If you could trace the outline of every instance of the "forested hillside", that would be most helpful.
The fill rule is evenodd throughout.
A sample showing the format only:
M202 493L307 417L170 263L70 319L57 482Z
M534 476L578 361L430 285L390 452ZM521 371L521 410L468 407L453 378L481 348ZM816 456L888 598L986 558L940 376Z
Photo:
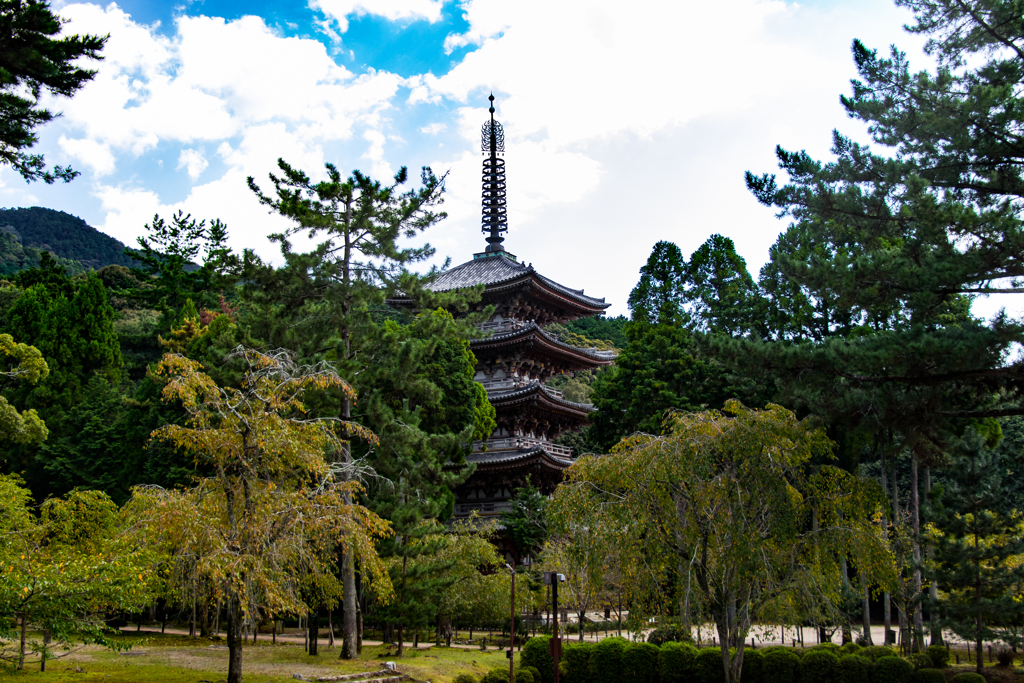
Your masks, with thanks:
M84 220L65 212L41 207L0 209L0 273L10 274L22 269L39 265L39 252L46 251L57 257L73 272L96 269L109 265L133 266L134 261L123 254L125 247L121 242L88 225Z

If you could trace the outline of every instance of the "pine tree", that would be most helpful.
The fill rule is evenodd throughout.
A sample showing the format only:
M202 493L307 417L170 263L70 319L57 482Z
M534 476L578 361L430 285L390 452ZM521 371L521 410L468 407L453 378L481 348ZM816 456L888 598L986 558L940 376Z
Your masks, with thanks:
M652 324L678 324L684 322L686 318L684 307L687 264L678 246L671 242L659 241L655 245L647 262L640 270L641 278L630 294L628 304L634 321Z

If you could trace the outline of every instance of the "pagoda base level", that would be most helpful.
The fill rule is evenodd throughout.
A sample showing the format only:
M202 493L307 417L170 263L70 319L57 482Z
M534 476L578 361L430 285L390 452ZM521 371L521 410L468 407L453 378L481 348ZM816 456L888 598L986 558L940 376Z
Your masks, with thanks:
M465 519L475 513L482 518L495 518L510 508L510 501L516 490L530 484L546 495L552 494L572 462L569 458L555 456L540 446L499 449L473 452L465 460L476 465L476 469L471 477L457 489L454 515L455 519Z

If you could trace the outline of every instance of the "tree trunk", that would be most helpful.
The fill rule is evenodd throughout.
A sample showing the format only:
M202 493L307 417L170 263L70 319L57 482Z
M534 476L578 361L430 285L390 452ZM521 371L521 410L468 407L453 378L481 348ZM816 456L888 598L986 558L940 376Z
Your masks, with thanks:
M404 624L400 620L397 626L397 641L398 647L397 652L397 656L401 657L404 652Z
M237 596L229 596L227 603L227 614L226 635L229 657L227 683L242 683L242 655L243 643L241 634L242 622L241 608Z
M352 553L343 550L341 556L341 563L343 587L342 605L343 609L342 624L342 634L343 638L340 659L357 659L357 629L356 616L357 606L354 564Z
M916 652L923 651L923 618L921 558L920 531L920 515L918 469L918 459L916 453L912 453L911 466L911 498L913 538L914 576L915 598L917 605L913 613L913 632L911 651Z
M874 645L871 631L870 608L870 588L866 579L862 576L863 591L862 608L862 619L865 643L868 646Z
M307 621L308 627L308 654L311 656L318 656L319 624L319 616L318 607L310 610Z
M19 670L23 670L25 657L26 641L27 613L22 612L20 616L20 641L19 658L17 668Z
M930 645L943 644L943 640L942 629L938 617L938 582L933 575L930 581L929 586L929 609ZM930 472L930 467L926 467L924 473L924 497L930 508L931 481ZM927 551L930 559L933 554L933 549L929 546Z

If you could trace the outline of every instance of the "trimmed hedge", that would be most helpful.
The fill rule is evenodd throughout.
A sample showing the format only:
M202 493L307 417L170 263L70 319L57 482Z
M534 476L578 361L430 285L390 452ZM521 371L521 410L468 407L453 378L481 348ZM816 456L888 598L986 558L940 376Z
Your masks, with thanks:
M514 671L514 675L516 683L535 683L535 680L531 672L527 669L522 669Z
M452 683L477 683L477 679L473 675L466 673L460 673L453 679Z
M763 677L764 683L795 683L798 679L801 658L791 648L783 647L772 647L764 650Z
M981 675L974 672L966 672L957 674L952 678L952 683L986 683L986 679Z
M480 683L508 683L510 678L508 668L494 668L482 677ZM514 679L514 683L520 683L518 679L518 675L516 675Z
M628 643L625 639L614 637L604 639L596 643L591 650L588 662L589 683L620 683L623 679L623 655Z
M526 664L521 664L521 669L524 670L529 671L533 677L534 683L542 683L543 678L538 669L534 666ZM552 673L552 680L553 678L553 671Z
M864 647L855 642L850 642L845 644L840 648L841 652L837 653L841 656L853 654L859 654L863 652Z
M869 646L864 648L860 654L876 662L879 658L889 656L897 656L898 654L895 648L886 646Z
M934 668L924 668L914 672L911 681L913 683L946 683L945 674L942 670Z
M936 644L928 647L926 651L933 663L934 668L941 669L946 667L950 660L950 654L945 646Z
M837 666L837 679L839 683L870 683L873 664L871 660L858 654L853 654L840 658Z
M567 683L590 683L588 664L593 644L588 642L577 642L569 644L564 644L560 661L560 681Z
M839 658L831 649L816 649L805 654L800 663L800 683L833 683Z
M725 674L723 666L722 653L718 646L700 649L694 661L695 673L693 680L697 683L725 683Z
M833 642L823 642L825 643L820 643L810 648L809 647L809 651L818 651L825 650L833 652L837 654L840 649L841 651L841 646Z
M764 654L762 650L745 647L741 675L741 683L758 683L762 680L763 674Z
M550 636L537 636L526 641L521 652L520 660L523 667L533 667L539 672L539 677L535 675L535 683L553 683L554 663L550 653Z
M914 670L913 665L907 660L894 656L886 656L878 658L874 665L872 679L874 683L909 683L911 675Z
M909 662L913 665L915 671L928 668L934 668L931 657L927 654L919 652L910 654L907 658Z
M658 657L658 668L660 683L690 683L695 673L695 662L698 650L691 645L677 642L668 642L661 646Z
M623 683L658 683L658 676L659 648L653 644L641 642L628 644L622 656Z

